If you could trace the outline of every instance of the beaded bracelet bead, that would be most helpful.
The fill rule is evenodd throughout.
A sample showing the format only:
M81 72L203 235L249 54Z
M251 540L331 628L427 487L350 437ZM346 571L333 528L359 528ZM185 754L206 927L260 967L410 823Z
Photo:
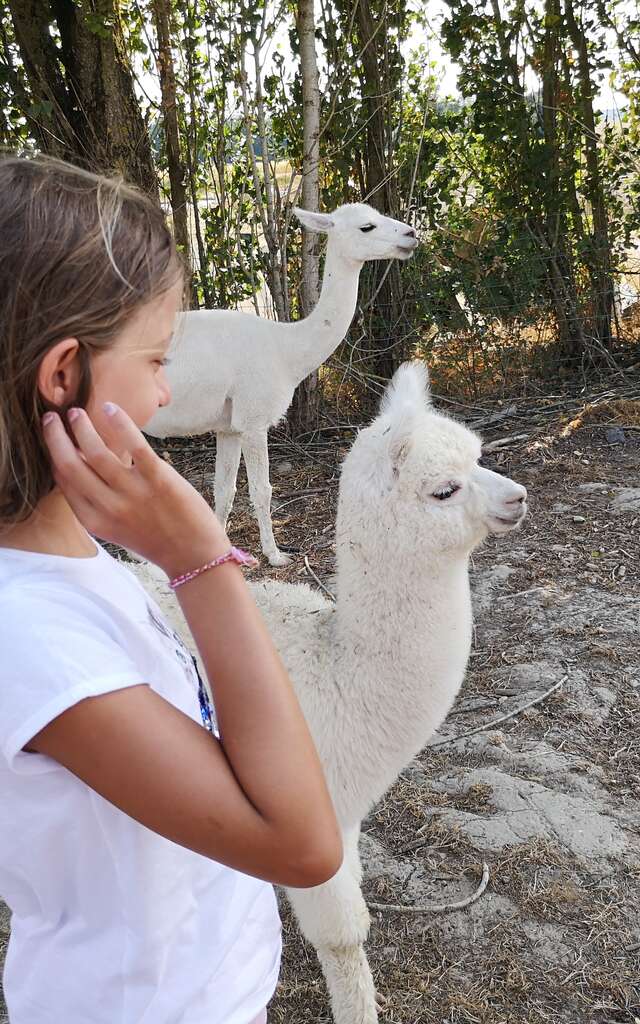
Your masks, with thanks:
M227 562L232 561L240 565L255 566L259 564L257 559L242 549L232 546L228 552L209 562L203 565L198 568L177 576L169 580L169 587L174 590L205 572Z

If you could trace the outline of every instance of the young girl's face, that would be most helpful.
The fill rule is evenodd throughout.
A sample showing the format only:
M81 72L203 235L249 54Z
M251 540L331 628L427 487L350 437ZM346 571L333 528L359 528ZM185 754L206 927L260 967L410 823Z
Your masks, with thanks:
M170 400L170 391L164 369L166 353L173 333L176 315L181 305L182 285L179 281L175 286L158 298L144 305L132 318L115 343L108 349L94 356L91 366L92 380L91 396L87 404L87 411L97 425L102 421L104 402L112 402L124 409L140 429L150 420L159 407L167 405Z

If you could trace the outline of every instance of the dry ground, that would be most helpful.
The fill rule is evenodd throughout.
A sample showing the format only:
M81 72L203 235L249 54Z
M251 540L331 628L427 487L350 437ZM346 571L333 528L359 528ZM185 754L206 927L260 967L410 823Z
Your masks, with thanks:
M441 735L413 762L364 826L362 847L369 901L414 906L460 899L476 889L484 859L491 869L488 889L474 906L451 914L373 912L368 952L378 989L386 1001L382 1024L561 1024L620 1024L640 1021L640 588L638 534L640 523L640 388L623 407L611 405L603 395L589 396L597 409L576 417L587 397L552 396L516 406L497 424L483 429L486 442L516 437L486 456L486 465L508 473L530 489L531 515L522 532L485 544L474 558L473 577L477 627L467 680ZM271 453L276 536L298 550L290 567L277 571L264 564L254 572L313 583L303 559L330 588L333 569L333 529L340 459L352 435L342 428L314 433L296 446L276 431ZM284 972L269 1017L276 1024L331 1021L319 967L284 907L285 941ZM204 439L164 446L168 457L205 492L209 492L214 448ZM256 552L257 534L242 477L231 526L233 539ZM492 727L491 722L542 696L559 681L563 684L537 704Z

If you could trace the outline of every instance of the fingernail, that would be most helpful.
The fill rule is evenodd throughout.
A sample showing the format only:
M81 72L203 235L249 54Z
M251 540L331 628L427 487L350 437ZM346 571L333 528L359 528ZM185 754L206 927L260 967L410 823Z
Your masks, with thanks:
M42 418L42 422L43 426L47 426L53 421L55 417L55 413L49 411L44 414Z
M76 408L71 408L67 413L67 419L71 422L76 420L80 414L80 410Z
M103 406L104 411L107 416L113 416L118 410L118 406L115 404L110 402L106 402Z

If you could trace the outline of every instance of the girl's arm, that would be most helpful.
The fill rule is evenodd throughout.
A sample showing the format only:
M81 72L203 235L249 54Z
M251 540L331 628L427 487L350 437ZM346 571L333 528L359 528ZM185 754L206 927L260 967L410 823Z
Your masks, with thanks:
M237 565L227 563L183 585L177 593L213 688L221 742L146 686L136 686L80 702L52 721L28 746L54 758L112 803L148 827L174 841L232 867L280 884L298 887L320 884L335 873L342 859L340 833L315 748L289 680ZM137 551L173 575L202 564L228 549L229 544L216 518L199 494L154 453L128 417L120 410L112 418L110 441L115 449L131 451L134 464L125 467L96 433L85 412L72 423L79 450L74 448L57 416L44 427L58 482L77 515L91 533Z

